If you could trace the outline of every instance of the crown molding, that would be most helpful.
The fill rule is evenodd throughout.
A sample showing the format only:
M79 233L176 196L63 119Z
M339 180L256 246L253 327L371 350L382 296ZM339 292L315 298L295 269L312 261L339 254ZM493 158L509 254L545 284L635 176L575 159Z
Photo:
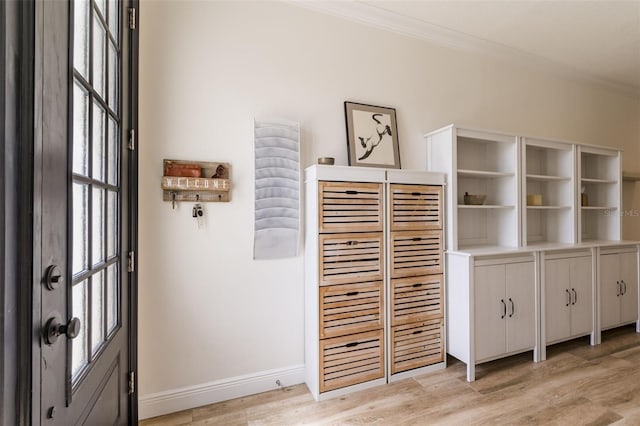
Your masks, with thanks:
M530 68L561 75L581 81L599 85L636 97L640 96L640 87L635 86L605 79L567 65L560 63L498 43L472 36L424 21L385 10L370 3L359 1L292 0L283 0L287 3L314 11L357 22L369 26L422 40L434 44L465 52L489 56L516 63Z

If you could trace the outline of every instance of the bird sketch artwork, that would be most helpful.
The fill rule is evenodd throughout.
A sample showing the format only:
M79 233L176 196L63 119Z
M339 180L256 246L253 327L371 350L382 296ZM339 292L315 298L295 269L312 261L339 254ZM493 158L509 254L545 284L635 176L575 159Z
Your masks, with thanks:
M355 152L358 162L385 165L394 165L393 138L390 114L374 113L367 111L353 110L354 134L356 138L355 145Z

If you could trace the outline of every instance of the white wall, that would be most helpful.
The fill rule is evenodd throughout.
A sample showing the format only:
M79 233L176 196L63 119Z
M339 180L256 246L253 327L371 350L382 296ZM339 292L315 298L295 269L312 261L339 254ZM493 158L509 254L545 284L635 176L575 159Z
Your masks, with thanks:
M452 50L286 4L269 2L143 1L140 12L140 221L139 388L142 417L185 407L186 399L173 405L166 402L186 389L218 389L218 384L241 383L248 376L269 377L261 386L273 387L271 377L288 370L287 380L297 380L296 371L303 363L303 257L277 261L252 261L252 117L278 117L301 122L304 166L311 165L317 156L334 156L338 165L347 163L343 101L348 100L397 108L402 168L424 168L424 133L452 122L469 126L625 148L624 169L640 170L640 99L580 81L528 69L515 64ZM230 162L232 166L232 202L206 204L207 227L199 230L191 216L191 203L181 203L176 210L162 200L160 180L163 158ZM625 196L636 199L625 207L640 209L640 184L625 186ZM640 217L626 220L627 238L640 238ZM201 394L200 403L232 394Z

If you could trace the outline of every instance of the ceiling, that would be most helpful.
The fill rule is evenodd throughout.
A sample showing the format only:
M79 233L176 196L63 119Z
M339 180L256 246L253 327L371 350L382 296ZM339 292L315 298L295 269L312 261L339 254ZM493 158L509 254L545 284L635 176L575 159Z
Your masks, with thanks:
M362 0L358 1L324 1L295 2L313 9L442 44L468 50L478 50L484 53L514 58L529 65L549 68L601 83L636 95L640 94L640 0L620 1L601 0L597 1L451 1Z

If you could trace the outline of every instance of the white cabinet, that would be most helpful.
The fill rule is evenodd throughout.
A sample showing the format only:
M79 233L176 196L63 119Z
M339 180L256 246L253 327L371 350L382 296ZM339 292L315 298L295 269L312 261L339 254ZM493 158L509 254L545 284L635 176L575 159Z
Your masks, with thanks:
M535 315L534 311L535 285L534 262L523 262L475 267L475 339L476 361L480 362L506 354L519 352L533 348L535 344Z
M546 345L592 333L594 329L593 320L593 290L594 284L592 271L593 265L591 253L587 250L586 252L557 255L550 254L544 261L543 279L544 283L545 339Z
M448 319L448 352L467 364L467 379L472 382L475 378L475 365L484 362L536 348L536 334L537 314L535 256L531 253L520 253L515 256L498 257L494 256L470 256L460 253L449 253L447 257L448 291L447 305Z
M629 251L612 252L603 250L600 256L600 327L605 329L638 321L638 250L634 248Z

